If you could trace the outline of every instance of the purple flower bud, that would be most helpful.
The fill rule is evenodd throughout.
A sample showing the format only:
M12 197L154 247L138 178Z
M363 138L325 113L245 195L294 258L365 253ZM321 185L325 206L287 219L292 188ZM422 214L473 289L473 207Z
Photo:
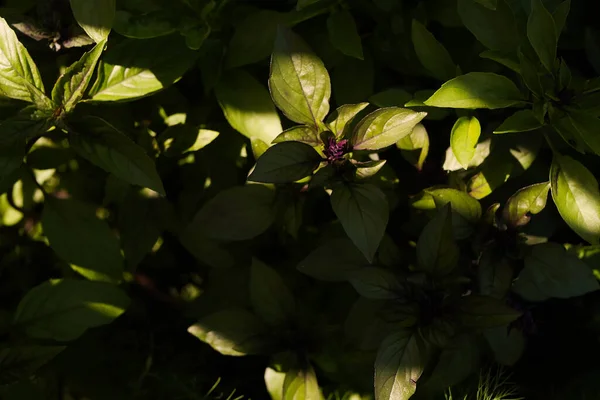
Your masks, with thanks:
M348 140L345 139L338 142L336 140L334 137L330 137L325 145L324 152L325 156L329 162L333 162L342 159L344 155L347 151L347 146Z

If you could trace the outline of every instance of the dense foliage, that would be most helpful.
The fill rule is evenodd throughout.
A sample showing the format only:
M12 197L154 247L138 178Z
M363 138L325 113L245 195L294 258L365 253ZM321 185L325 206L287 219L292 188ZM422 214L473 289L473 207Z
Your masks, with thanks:
M0 398L9 400L198 399L350 400L463 399L591 399L600 394L600 292L600 67L600 28L593 0L3 0L0 15Z

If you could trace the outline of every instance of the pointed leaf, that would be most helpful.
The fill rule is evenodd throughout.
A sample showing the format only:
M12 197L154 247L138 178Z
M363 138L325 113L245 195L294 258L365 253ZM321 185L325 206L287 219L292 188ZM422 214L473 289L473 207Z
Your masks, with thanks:
M370 104L365 102L366 103L350 104L342 105L328 116L326 122L332 131L338 139L348 137L351 124L356 116Z
M88 95L92 101L127 101L144 97L163 89L180 79L183 74L191 67L196 60L198 53L187 48L182 38L177 35L170 35L153 39L142 40L132 39L127 39L108 49L103 56L98 69L97 78Z
M69 279L65 278L47 281L35 287L25 294L18 306L13 318L13 323L22 328L27 335L33 338L44 339L51 339L59 341L68 341L76 339L84 333L87 329L108 324L118 317L128 308L130 301L126 294L118 287L108 283Z
M368 264L365 258L355 245L347 238L333 240L321 246L314 250L302 261L297 266L297 270L316 279L326 281L346 281L350 273L359 269Z
M282 132L272 140L272 143L279 143L287 141L296 141L300 142L316 147L323 144L319 138L316 130L312 127L304 125L295 126Z
M505 221L513 227L523 226L529 222L530 218L529 214L536 214L542 211L546 205L548 193L550 189L550 182L543 182L522 188L509 198L503 211L503 217Z
M258 318L253 314L245 310L231 308L208 315L188 328L188 332L210 346L215 350L224 355L233 356L241 356L257 354L268 354L270 349L270 343L273 339L269 335L269 328Z
M124 267L120 249L119 242L116 237L111 231L107 223L97 218L95 208L89 205L70 198L64 200L47 197L45 201L42 217L42 225L44 233L50 243L51 248L64 260L70 263L76 271L91 280L114 281L121 280Z
M396 143L396 147L400 149L403 157L420 171L423 167L425 161L429 152L429 137L426 129L422 123L420 123L415 126L410 134L401 139Z
M52 91L52 100L55 104L59 105L68 113L72 111L76 105L82 98L90 82L95 70L97 64L106 44L106 41L101 41L91 50L83 55L80 60L69 66L56 82Z
M295 301L292 294L276 271L255 258L252 261L250 277L250 299L254 310L268 325L277 326L283 325L291 320L295 312Z
M450 205L445 205L437 214L425 227L422 232L417 243L417 257L420 269L434 276L439 277L449 274L457 265L459 257L459 250L456 244L453 236L452 227L451 210Z
M457 7L458 13L465 27L484 45L490 49L506 53L514 52L519 45L518 32L514 15L510 7L503 1L498 1L496 10L492 10L478 3L474 0L458 0Z
M582 164L568 156L555 155L550 171L551 193L554 201L563 220L582 238L592 244L598 244L600 240L600 192L596 178Z
M4 18L0 18L0 66L0 96L5 96L10 98L34 103L40 105L46 104L50 108L52 107L49 100L44 95L45 90L41 76L37 67L26 49L19 41L16 35Z
M283 131L278 114L266 88L248 73L242 70L235 70L224 74L215 88L215 93L220 106L229 124L239 132L249 138L256 138L268 144Z
M468 169L470 163L475 155L477 143L478 143L481 132L481 127L477 117L462 117L457 120L452 129L451 133L450 142L452 150L458 162L462 165L464 169Z
M571 0L565 0L556 7L552 15L553 19L555 23L557 36L560 37L561 32L562 32L569 14L571 4Z
M116 0L70 0L71 8L77 22L97 44L108 38L110 32L114 21L116 8Z
M86 116L76 123L71 125L77 130L69 134L69 142L73 149L81 156L101 168L123 180L135 185L146 187L163 195L165 194L162 182L153 162L141 147L136 144L124 134L119 131L101 118L90 116Z
M389 216L389 208L385 194L376 186L369 184L350 184L348 185L339 185L334 188L330 198L333 209L345 230L347 235L360 250L368 261L372 262L373 258L385 231Z
M312 366L309 364L302 368L295 367L287 371L285 377L283 385L283 395L282 400L321 400L322 396L320 391L315 372Z
M352 272L348 275L348 279L358 293L362 296L366 298L378 300L393 299L399 297L399 292L402 288L396 276L390 271L382 268L372 267L365 267Z
M417 20L413 20L411 34L413 45L418 58L422 65L438 80L445 81L453 78L456 74L456 66L448 52L442 44Z
M553 72L557 49L558 37L556 26L551 13L545 7L542 0L531 0L531 11L527 23L527 36L534 50L538 56L541 62L548 71Z
M427 115L423 112L417 112L407 109L395 107L390 107L377 110L369 114L361 120L355 128L351 138L351 143L355 150L378 150L392 145L404 137L410 134L415 126Z
M149 39L170 34L175 32L177 26L173 22L171 17L165 14L163 10L158 10L136 15L126 11L120 10L116 12L113 30L124 37L138 39Z
M569 144L579 151L600 155L600 138L597 133L600 128L600 120L594 116L583 112L571 110L563 117L558 119L551 118L552 125Z
M559 298L564 299L583 295L600 289L600 285L595 277L591 268L573 254L569 254L562 245L555 243L544 243L533 247L530 255L525 258L525 266L514 285L513 290L528 301L543 301L550 298Z
M269 86L274 103L289 119L295 122L312 126L318 128L329 111L329 100L331 93L331 86L329 75L322 62L308 47L300 37L288 29L279 27L271 62L271 67L269 79Z
M511 80L503 76L492 73L480 72L473 72L455 78L443 84L441 88L425 101L426 105L435 107L458 108L473 109L482 108L493 109L510 107L522 103L523 98L521 93Z
M416 390L416 385L426 366L428 359L428 353L424 343L417 333L409 330L405 330L389 334L381 344L375 362L375 400L409 400Z
M506 119L504 121L499 127L494 130L494 134L510 133L521 132L525 132L537 129L541 127L542 125L531 110L521 110L516 112Z
M497 299L492 297L479 295L462 296L458 301L458 313L457 317L466 327L475 328L488 328L505 325L516 320L522 313L508 306L503 299Z
M276 144L265 151L265 152L258 160L255 168L248 178L250 181L270 183L285 183L297 181L311 174L318 166L321 161L320 155L309 145L299 142L284 142Z

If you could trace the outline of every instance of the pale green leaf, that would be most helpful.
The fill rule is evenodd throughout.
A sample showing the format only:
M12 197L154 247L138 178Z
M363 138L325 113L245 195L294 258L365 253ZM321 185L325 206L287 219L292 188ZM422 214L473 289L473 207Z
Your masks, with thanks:
M314 147L318 146L323 144L319 138L317 131L312 127L304 125L298 125L300 126L295 126L282 132L274 139L273 139L272 143L279 143L287 141L296 141L308 144Z
M115 17L116 7L116 0L70 0L71 8L77 22L97 44L108 38L110 32L112 28Z
M514 227L522 226L528 223L530 219L529 214L536 214L542 211L546 205L548 192L550 189L550 182L544 182L525 187L519 190L512 196L508 200L503 211L503 216L505 221Z
M369 114L360 121L354 129L350 142L355 150L379 150L394 144L404 137L410 134L415 126L426 116L426 113L395 107L390 107L377 110Z
M453 152L458 162L462 165L464 169L468 169L470 163L476 152L476 148L481 132L481 127L477 117L461 117L456 122L453 127L451 132L450 143Z
M370 104L365 102L366 103L350 104L346 104L339 107L327 117L326 122L329 127L338 139L348 137L352 123L357 115Z

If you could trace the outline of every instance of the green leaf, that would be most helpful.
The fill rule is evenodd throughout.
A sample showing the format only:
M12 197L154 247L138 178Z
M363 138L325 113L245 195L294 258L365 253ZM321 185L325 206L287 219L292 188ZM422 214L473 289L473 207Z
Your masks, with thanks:
M569 254L562 245L555 243L544 243L532 247L531 253L524 259L525 266L514 285L513 290L528 301L542 301L552 298L559 298L564 299L583 295L600 289L600 285L595 277L591 268L573 254Z
M475 154L476 147L481 133L481 127L477 117L460 117L454 125L451 132L450 143L453 152L457 160L462 165L464 169L468 169L469 165Z
M301 272L316 279L324 281L346 281L350 273L359 269L368 264L367 261L355 245L347 237L330 241L314 250L303 260L298 264L297 269Z
M295 312L295 301L292 294L276 271L254 257L252 261L249 286L250 290L250 298L254 311L258 315L268 324L272 326L278 326L283 325L291 320Z
M542 0L531 0L531 12L529 15L527 23L527 36L534 50L538 56L541 62L548 71L553 73L556 56L558 37L556 26L551 13L545 7Z
M525 187L519 190L508 199L503 211L503 217L505 221L513 227L517 227L525 225L529 222L530 218L529 214L536 214L542 211L546 205L548 193L550 189L550 182L544 182Z
M40 339L51 339L59 341L70 341L76 339L84 333L87 329L108 324L118 317L128 308L130 300L120 288L108 283L69 279L65 278L47 281L29 290L21 300L13 317L13 323L24 331L29 337Z
M600 239L600 193L597 180L592 173L579 162L567 156L555 155L550 171L551 193L554 201L563 220L582 238L592 244L598 244Z
M375 69L373 57L369 54L365 52L365 60L360 60L355 58L345 57L336 66L333 70L332 75L333 95L337 104L354 104L363 102L369 98L374 92Z
M525 84L530 91L534 94L539 97L543 97L544 91L540 78L538 71L539 63L531 60L520 51L518 52L519 62L519 72Z
M353 132L350 140L355 150L378 150L392 145L411 133L414 127L425 117L426 113L422 112L417 112L407 109L395 107L390 107L377 110L369 114L358 123Z
M7 344L0 347L0 382L2 382L2 388L6 388L5 383L21 380L26 382L30 376L34 375L37 370L49 362L58 354L67 346L25 344L18 345L14 344L9 345ZM24 397L15 397L15 400L20 400ZM0 395L4 394L0 390ZM8 399L3 396L2 399Z
M409 330L403 330L391 334L384 339L379 348L375 363L375 399L380 400L409 400L416 390L416 385L424 370L428 361L428 352L424 341L416 332Z
M497 6L497 2L498 0L474 0L478 3L482 5L491 10L496 10Z
M257 160L256 166L248 178L248 180L256 182L275 183L285 183L297 181L311 174L318 166L322 160L320 155L309 145L299 142L283 142L278 143L266 150L264 154Z
M358 33L354 19L351 13L346 10L341 10L330 14L327 20L327 27L330 41L339 51L348 56L363 60L364 58L362 48L361 39Z
M513 53L518 48L519 44L518 32L513 12L507 4L502 0L498 2L495 11L489 9L473 0L458 0L457 7L458 13L464 25L477 39L480 42L490 49L499 51L505 53Z
M0 64L2 67L0 70L0 96L5 96L10 98L34 103L39 107L45 105L49 110L52 106L50 100L45 97L45 91L42 79L38 69L25 47L20 43L15 33L10 27L5 19L0 17Z
M520 74L520 66L518 61L515 57L508 55L504 54L504 53L492 50L486 50L478 55L482 58L492 60Z
M161 90L179 80L184 73L192 66L198 57L198 53L189 49L179 35L171 35L152 39L141 40L133 39L127 39L108 49L103 56L99 66L96 80L88 95L92 101L128 101L147 96ZM156 49L162 49L158 53Z
M527 109L518 111L513 114L506 119L504 121L499 127L494 130L494 134L512 133L521 132L525 132L534 130L539 128L543 125L539 121L535 116L532 110Z
M126 11L120 10L116 12L113 29L119 34L128 38L139 39L148 39L168 35L176 31L176 26L169 15L165 15L164 10L151 11L147 13L135 15Z
M474 72L459 76L447 82L428 99L424 103L429 106L440 107L473 109L482 108L493 109L511 107L522 103L523 97L519 90L511 80L503 76L492 73L480 72Z
M203 206L194 217L187 229L212 239L230 241L248 240L261 234L269 228L274 220L274 205L275 193L270 189L262 185L250 184L252 185L238 186L224 190L208 201Z
M87 116L71 126L76 130L69 133L69 142L73 149L81 156L99 167L123 180L135 185L146 187L163 195L165 194L162 182L153 162L141 147L136 144L124 134L99 117Z
M600 138L597 133L600 128L600 120L594 116L583 112L571 110L561 118L551 117L552 125L565 140L578 151L600 155Z
M401 139L396 143L396 147L401 150L402 157L418 169L417 170L421 171L425 161L429 152L429 137L426 129L422 123L420 123L415 126L410 134Z
M401 88L389 88L373 95L369 98L369 102L381 108L386 107L404 107L408 102L412 100L413 95L407 91Z
M355 178L359 180L367 179L372 177L376 175L384 166L387 160L373 160L375 161L357 162L352 163L356 167L355 172Z
M350 136L350 129L355 117L370 104L365 102L363 103L342 105L327 117L326 122L329 127L338 139Z
M434 276L439 277L449 274L456 267L459 257L459 250L454 239L452 229L452 218L450 205L445 205L425 227L421 233L417 245L417 257L420 269Z
M295 141L300 142L316 147L323 144L319 138L316 130L312 127L304 125L296 126L291 128L284 131L277 136L273 139L272 143L279 143L289 141Z
M331 85L329 75L322 62L309 48L307 44L297 35L288 29L279 27L271 60L271 66L269 80L269 86L274 103L289 119L295 122L319 128L329 111L329 100L331 93Z
M42 220L43 231L49 242L52 249L64 260L72 264L72 268L88 279L112 282L117 282L121 280L124 267L118 240L111 231L107 223L96 217L96 209L92 206L73 199L58 199L47 196L44 205Z
M234 68L257 62L266 58L272 53L278 25L283 21L283 14L270 10L261 10L247 16L244 20L237 24L228 46L227 55L225 63L228 68Z
M321 400L322 398L315 371L309 363L303 368L295 367L286 372L285 379L283 385L283 395L282 400Z
M505 256L504 251L500 246L489 246L482 252L478 262L478 284L479 294L499 299L505 299L512 285L514 272L509 259Z
M158 139L161 143L164 149L164 154L169 157L174 157L191 152L194 152L202 149L214 141L219 136L219 132L212 130L200 128L187 124L178 124L168 128L159 135Z
M571 0L566 0L559 4L554 10L552 16L555 23L556 31L558 37L560 37L561 32L562 32L569 14L571 4Z
M349 281L360 295L366 298L378 300L394 299L399 297L402 287L395 275L390 271L382 268L372 267L365 267L349 273L348 278Z
M346 185L339 185L334 188L330 198L333 209L340 221L347 235L360 250L368 261L372 262L387 225L389 216L389 208L385 194L376 186L369 184L350 184Z
M259 319L253 314L242 309L236 309L232 308L216 312L203 318L199 321L188 328L188 332L210 346L215 350L224 355L233 356L241 356L257 354L268 354L273 339L269 337L269 328Z
M483 333L494 354L496 360L499 364L507 366L512 366L519 360L525 349L526 340L523 334L520 330L514 329L509 330L507 326L497 326L499 327L489 328L484 330Z
M98 62L106 44L106 41L100 41L93 49L83 55L80 60L69 66L56 82L52 91L52 101L56 104L61 106L67 113L71 112L82 98L91 80Z
M522 315L522 313L508 306L503 299L497 299L492 297L479 295L462 296L458 301L457 308L458 318L466 327L473 328L488 328L505 325L514 321Z
M70 0L71 8L77 22L97 44L108 38L110 32L115 18L116 4L116 0Z
M225 72L215 88L215 93L220 106L229 124L239 132L249 138L256 138L269 145L283 130L278 114L266 88L248 73L242 70Z
M569 89L567 88L571 85L572 78L572 74L570 69L564 59L561 59L559 70L559 90Z
M445 48L426 28L426 27L416 20L412 20L412 42L418 58L422 65L437 79L443 81L449 80L456 76L456 66L448 52Z

